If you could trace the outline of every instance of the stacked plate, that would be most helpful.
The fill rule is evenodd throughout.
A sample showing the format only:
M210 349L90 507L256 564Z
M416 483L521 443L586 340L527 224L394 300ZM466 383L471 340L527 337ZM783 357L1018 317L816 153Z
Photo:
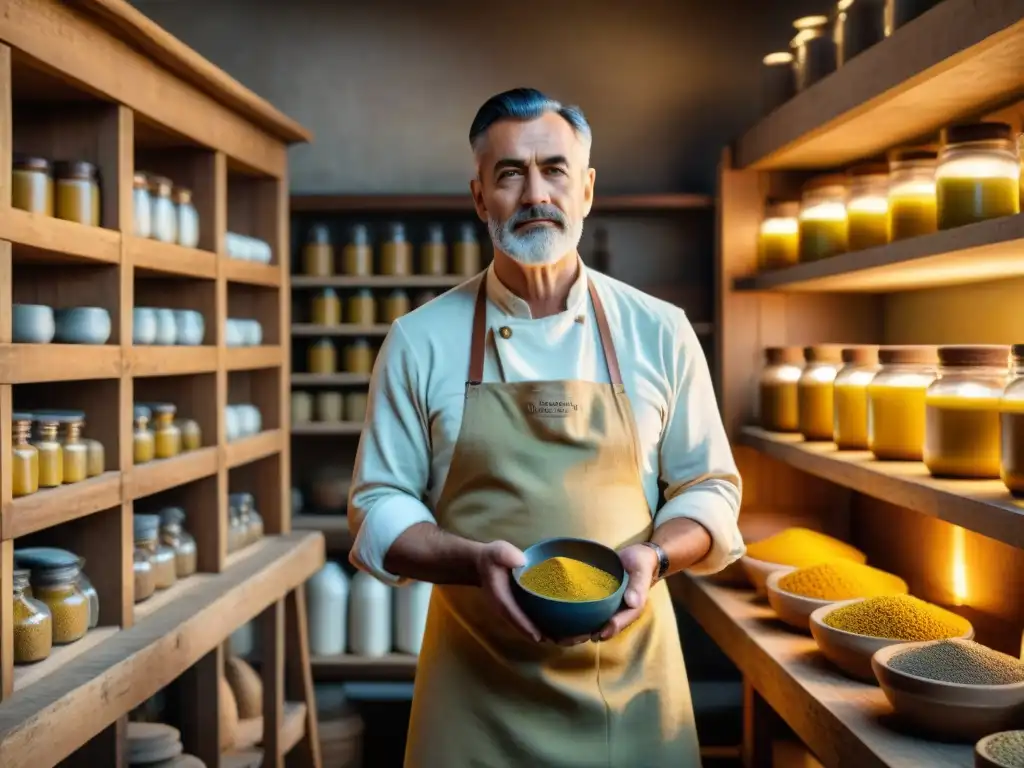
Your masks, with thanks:
M183 753L183 747L180 740L180 731L170 726L158 723L149 723L129 722L127 730L127 756L129 765L150 768L206 768L203 762L197 758Z

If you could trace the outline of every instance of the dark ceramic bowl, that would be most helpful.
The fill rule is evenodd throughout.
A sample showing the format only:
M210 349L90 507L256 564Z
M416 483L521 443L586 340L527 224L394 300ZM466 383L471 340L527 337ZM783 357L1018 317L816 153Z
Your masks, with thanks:
M525 550L526 565L512 570L512 591L521 609L545 637L554 640L594 633L601 629L622 606L628 578L618 554L612 549L596 542L573 538L555 538L541 541ZM620 580L620 586L611 596L598 600L579 602L546 597L533 592L521 585L520 578L526 570L553 557L566 557L581 561L607 572Z

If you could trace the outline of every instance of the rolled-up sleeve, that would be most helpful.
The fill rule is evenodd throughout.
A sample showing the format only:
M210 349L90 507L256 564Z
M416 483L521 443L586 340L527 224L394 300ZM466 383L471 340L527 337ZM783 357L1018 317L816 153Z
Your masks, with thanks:
M660 471L665 490L666 502L654 517L656 526L676 518L690 518L708 530L712 542L711 549L704 558L689 569L692 574L705 575L718 572L742 556L745 548L738 526L742 489L739 475L719 412L707 363L698 339L689 322L684 317L677 328L669 361L674 386L660 449Z
M390 584L400 584L405 580L384 570L384 558L396 539L411 526L421 522L435 523L435 518L423 501L429 480L430 464L429 435L424 393L421 389L423 378L415 354L398 322L391 327L378 355L371 380L365 423L357 453L348 506L349 528L355 539L350 554L350 563Z

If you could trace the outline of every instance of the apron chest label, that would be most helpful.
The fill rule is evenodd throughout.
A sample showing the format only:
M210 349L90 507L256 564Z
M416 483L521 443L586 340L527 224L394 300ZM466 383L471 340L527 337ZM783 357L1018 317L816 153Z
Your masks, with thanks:
M537 400L539 401L526 403L526 409L529 414L534 415L553 417L566 417L578 411L579 405L567 400Z

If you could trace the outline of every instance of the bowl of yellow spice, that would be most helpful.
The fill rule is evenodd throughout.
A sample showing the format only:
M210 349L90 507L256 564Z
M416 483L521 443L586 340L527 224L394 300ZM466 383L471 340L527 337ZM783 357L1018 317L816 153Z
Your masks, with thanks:
M512 571L512 589L518 604L543 635L553 640L596 633L621 608L628 580L628 576L616 551L597 542L574 538L554 538L538 542L524 551L526 563Z
M765 539L749 544L742 562L748 578L758 594L765 595L768 576L775 571L801 568L839 559L845 559L860 563L866 563L866 555L850 545L820 532L800 527L792 527L783 530Z

